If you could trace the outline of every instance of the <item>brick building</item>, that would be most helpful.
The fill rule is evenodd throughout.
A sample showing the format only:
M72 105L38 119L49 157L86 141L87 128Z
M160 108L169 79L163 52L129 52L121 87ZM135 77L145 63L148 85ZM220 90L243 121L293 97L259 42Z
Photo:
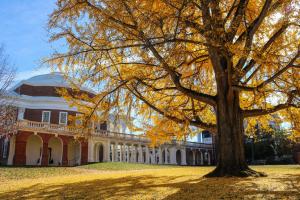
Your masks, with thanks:
M72 89L64 79L63 75L56 73L52 73L33 77L17 84L8 92L7 99L9 105L15 107L17 110L15 117L16 131L13 133L5 133L0 131L0 164L5 165L71 166L85 164L89 162L131 162L161 164L198 165L212 165L215 161L215 152L212 142L193 142L175 141L156 147L150 147L150 140L143 135L126 134L126 125L121 121L117 122L122 126L116 126L112 116L105 122L94 122L90 133L88 137L69 125L68 117L80 114L76 107L70 107L66 101L59 94L56 89L63 88ZM93 92L86 88L81 88L83 92L93 97Z

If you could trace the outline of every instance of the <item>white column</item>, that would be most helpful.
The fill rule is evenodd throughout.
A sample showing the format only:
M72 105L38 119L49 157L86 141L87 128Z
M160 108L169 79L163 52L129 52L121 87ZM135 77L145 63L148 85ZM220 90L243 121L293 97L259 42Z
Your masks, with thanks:
M16 135L12 135L12 138L11 136L10 140L9 155L8 156L7 165L13 165L13 160L15 152L15 145Z
M130 161L130 148L129 150L130 146L128 145L126 145L127 149L126 147L127 159L127 163L131 162Z
M140 163L143 163L143 149L141 145L139 145L139 157L138 160L139 158L138 162Z
M123 144L122 146L123 150L122 148L122 155L123 153L122 157L123 155L122 162L126 162L126 144Z
M106 157L106 162L111 162L110 155L111 151L111 147L110 149L111 145L110 141L107 141L106 148L105 149L106 155L105 153Z
M95 153L94 149L94 145L95 145L91 138L89 138L88 141L88 162L95 162L94 160L95 156L94 153Z
M132 150L133 154L133 162L136 163L137 161L136 156L137 158L137 150L135 145L131 146L133 147L133 152Z
M115 150L116 152L115 147L115 143L113 144L111 149L112 153L111 156L112 154L112 162L115 162Z
M176 147L172 147L171 149L170 147L170 164L176 165L177 164L176 157L176 151L177 151Z
M150 163L154 164L157 164L156 160L156 156L155 147L153 147L152 150L152 162Z
M162 151L161 147L159 147L158 152L159 160L159 164L163 164L162 155Z
M193 165L196 165L196 154L195 150L192 150L193 158Z
M184 147L181 151L181 164L183 165L187 165L186 160L186 148Z
M119 161L122 162L123 162L123 144L118 145L120 146L120 156Z
M167 147L164 148L165 152L165 160L164 164L168 164L168 151Z
M133 163L134 161L134 156L135 158L134 153L134 146L132 143L130 151L131 154L130 161L131 162Z
M149 149L147 145L145 148L146 153L145 151L146 155L146 164L149 164Z
M119 160L118 148L118 144L119 143L115 142L115 147L114 145L115 153L115 162L118 162Z
M203 159L203 153L200 149L200 157L201 159L200 164L203 165L204 164Z

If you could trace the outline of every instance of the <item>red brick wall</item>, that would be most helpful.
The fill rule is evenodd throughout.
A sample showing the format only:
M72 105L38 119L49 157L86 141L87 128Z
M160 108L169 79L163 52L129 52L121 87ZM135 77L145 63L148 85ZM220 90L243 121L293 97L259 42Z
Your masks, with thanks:
M15 150L14 165L26 165L26 146L27 140L29 136L34 134L33 132L19 131L17 135L16 136L16 145ZM47 166L48 164L48 142L51 137L55 137L53 134L39 133L36 134L42 137L43 143L42 165L43 166ZM68 144L70 140L74 140L72 136L58 135L58 137L62 139L63 145L62 165L65 166L69 165L68 164ZM81 140L81 160L82 164L86 164L88 160L88 142L85 140Z
M42 120L42 111L51 111L50 123L55 124L59 124L59 112L66 112L69 114L67 115L75 116L76 114L76 112L63 110L59 110L45 109L26 109L24 115L24 119L32 121L41 122Z
M32 132L20 131L19 130L17 135L16 135L15 152L14 161L14 165L26 165L26 142L29 136L33 134Z
M88 142L83 140L81 142L81 164L87 164L88 160Z
M62 87L44 86L33 86L24 84L22 85L16 89L15 90L18 94L32 96L46 96L59 97L61 96L58 91L60 90L58 89L62 89ZM91 97L91 98L95 96L94 94L85 91L81 91L76 93L69 88L67 89L70 94L74 94L75 95L79 94L79 95L84 93Z

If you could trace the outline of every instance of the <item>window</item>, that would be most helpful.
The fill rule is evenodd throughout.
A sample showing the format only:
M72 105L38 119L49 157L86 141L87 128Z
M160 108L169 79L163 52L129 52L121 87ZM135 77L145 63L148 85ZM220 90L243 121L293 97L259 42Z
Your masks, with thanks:
M2 148L2 158L6 159L8 155L8 150L9 140L7 138L3 141Z
M69 113L65 112L60 112L59 115L59 124L62 124L67 125L67 114Z
M43 111L42 114L42 122L49 123L50 123L51 112L49 111Z

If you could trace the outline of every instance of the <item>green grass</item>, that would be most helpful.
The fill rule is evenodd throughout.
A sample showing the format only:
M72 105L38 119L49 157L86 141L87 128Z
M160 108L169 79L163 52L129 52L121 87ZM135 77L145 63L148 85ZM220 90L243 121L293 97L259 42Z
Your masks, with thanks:
M80 166L76 167L78 168L91 169L95 170L114 171L126 171L135 170L154 169L173 168L179 166L169 165L158 165L142 164L132 163L114 162L110 162L106 163L96 163Z
M12 180L18 180L30 178L31 179L37 178L56 177L54 176L70 175L79 174L80 172L79 171L69 167L8 167L0 166L0 183L1 181Z

